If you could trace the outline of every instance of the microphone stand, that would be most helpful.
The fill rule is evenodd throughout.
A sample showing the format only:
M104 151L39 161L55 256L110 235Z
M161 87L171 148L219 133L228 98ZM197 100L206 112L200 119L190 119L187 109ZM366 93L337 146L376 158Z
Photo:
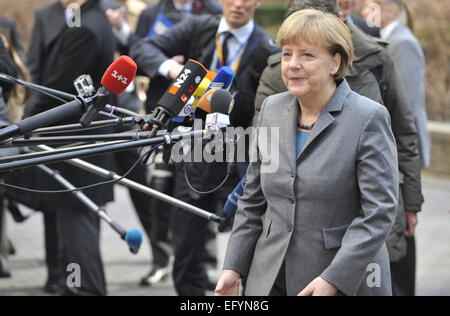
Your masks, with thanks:
M174 141L178 141L185 137L205 137L211 134L214 134L218 132L220 128L216 127L212 127L205 130L196 130L185 133L172 135L168 133L162 136L141 140L124 142L103 146L95 147L87 149L83 149L70 152L60 153L47 157L40 157L9 162L0 164L0 172L42 164L58 162L75 158L81 158L95 156L115 152L125 151L136 148L149 146L163 143L170 144Z
M70 144L74 142L101 142L122 141L130 140L128 141L137 140L148 139L150 135L148 132L137 132L131 133L127 132L122 134L104 134L94 135L66 136L44 137L36 137L29 139L14 139L5 141L0 143L0 147L13 147L30 146L43 144L45 145L66 144Z
M127 231L118 223L109 217L105 210L99 206L81 191L72 191L71 193L82 203L90 210L94 212L99 218L103 220L115 231L120 235L121 239L126 240ZM52 177L60 184L64 187L69 190L74 190L77 188L67 180L56 171L51 169L44 165L38 165L37 167L47 174ZM133 247L130 247L130 251L134 254L137 254L138 250Z
M113 172L79 159L72 159L66 162L107 179L118 180L117 183L140 192L158 199L169 204L176 206L184 210L208 220L214 222L221 224L225 219L220 217L215 214L206 211L165 194L133 181L125 178L121 179L120 176ZM53 148L44 145L40 145L36 148L46 151L53 151Z
M93 148L97 148L102 146L106 146L126 142L124 141L118 141L114 142L107 142L100 144L93 144L83 145L71 147L63 147L55 149L51 152L43 151L45 152L36 152L17 155L4 157L0 158L0 164L10 162L40 157L50 156L55 154L71 152L78 150Z

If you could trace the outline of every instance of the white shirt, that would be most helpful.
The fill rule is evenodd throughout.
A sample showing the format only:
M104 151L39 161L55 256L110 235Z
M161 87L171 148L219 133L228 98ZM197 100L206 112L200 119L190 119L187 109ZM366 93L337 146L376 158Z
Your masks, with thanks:
M178 2L173 1L174 6L176 10L181 11L190 12L192 11L193 3L194 5L194 0L190 0L185 4L183 5L178 3Z
M391 35L394 30L400 23L398 20L395 20L385 27L381 29L380 34L381 32L381 39L383 40L387 40L387 38Z
M234 35L228 41L228 60L235 58L234 59L232 64L227 66L232 68L241 60L238 55L242 53L248 41L254 30L255 26L253 19L248 23L242 27L237 29L231 29L223 16L218 28L219 40L222 46L225 36L224 32L230 32ZM218 57L218 53L216 48L210 69L212 71L217 71Z
M228 57L232 58L239 54L239 49L242 45L242 51L245 50L245 46L247 42L254 30L255 25L253 20L252 20L241 28L235 29L232 30L229 26L224 17L221 18L218 29L219 36L219 40L222 44L224 39L224 35L223 33L228 31L232 33L233 37L229 39L228 44ZM178 63L172 59L168 59L160 65L159 69L159 73L164 77L169 78L169 72L172 67ZM211 65L204 65L209 66L209 70L214 71L218 71L217 67L218 59L218 53L216 48L214 55ZM240 59L239 55L234 61L232 65L229 65L232 69Z

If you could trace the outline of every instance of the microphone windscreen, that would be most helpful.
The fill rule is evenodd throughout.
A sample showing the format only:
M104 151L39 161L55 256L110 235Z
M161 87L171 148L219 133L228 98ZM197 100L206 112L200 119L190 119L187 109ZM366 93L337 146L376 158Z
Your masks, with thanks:
M203 95L198 103L197 108L198 109L200 109L208 113L211 113L211 107L210 109L212 95L213 95L216 90L212 89L210 90L209 90Z
M211 98L210 109L211 113L220 113L228 115L229 113L230 108L233 102L233 98L231 94L227 90L219 89L220 90L215 90Z
M249 92L243 91L237 91L233 96L234 101L232 105L231 111L229 115L231 124L234 127L241 127L245 129L249 127L252 123L255 113L255 98L253 94Z
M178 115L185 106L200 84L203 79L208 73L205 67L200 63L194 60L190 59L185 65L181 72L158 102L157 105L163 108L170 113L172 117L178 116Z
M238 200L242 197L244 189L245 186L247 181L247 177L245 176L244 176L239 183L228 197L228 198L224 206L224 208L223 212L231 219L233 219L237 210L238 202Z
M125 240L128 245L130 250L134 253L137 253L141 245L143 240L143 236L141 231L139 229L133 228L128 231L125 236Z
M235 73L231 68L225 66L220 69L217 74L212 81L210 89L229 89L234 79Z
M101 81L102 85L109 90L116 94L120 94L124 91L133 80L135 76L137 70L137 66L135 62L130 57L123 55L113 62L108 68L104 74Z

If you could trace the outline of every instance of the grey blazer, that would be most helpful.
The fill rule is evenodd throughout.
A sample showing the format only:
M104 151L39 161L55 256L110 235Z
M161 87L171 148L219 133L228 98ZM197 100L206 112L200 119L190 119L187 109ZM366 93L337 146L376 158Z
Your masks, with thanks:
M411 105L415 123L418 132L420 153L424 167L428 167L430 163L431 139L427 127L427 117L425 99L425 58L420 44L412 32L406 26L399 24L393 31L386 40L389 44L388 49L392 56L396 67L397 68L405 90L406 94Z
M270 293L281 266L285 263L287 295L296 295L314 279L320 276L335 286L345 295L391 295L390 267L385 241L395 218L399 187L397 153L394 137L391 130L389 114L385 107L353 92L345 80L338 87L335 93L319 117L300 155L296 158L296 125L299 108L298 100L288 92L268 97L263 105L251 147L252 160L247 171L248 180L242 197L239 201L233 229L227 247L224 268L233 270L247 277L245 294L251 296L264 296ZM273 128L279 131L279 142L273 139L276 132L266 133L263 128ZM266 167L273 159L279 162L278 169ZM278 144L268 156L267 144ZM274 149L279 151L278 158Z

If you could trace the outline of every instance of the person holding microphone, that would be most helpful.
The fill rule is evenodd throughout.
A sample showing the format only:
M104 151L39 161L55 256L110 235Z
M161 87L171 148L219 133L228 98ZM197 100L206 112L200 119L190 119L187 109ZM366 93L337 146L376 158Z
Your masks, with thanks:
M397 151L387 108L352 91L344 77L353 58L353 46L350 33L346 25L335 15L311 9L296 12L286 19L278 33L278 42L282 48L282 78L289 91L266 98L262 108L251 148L251 162L247 171L247 180L242 197L239 201L232 232L228 244L223 271L215 291L215 295L239 295L239 278L246 279L244 292L245 296L286 295L392 295L389 260L385 242L396 215L399 183ZM270 144L277 133L261 133L262 129L279 130L279 147L270 149L279 151L278 169L269 171L267 165L271 158L262 148Z

